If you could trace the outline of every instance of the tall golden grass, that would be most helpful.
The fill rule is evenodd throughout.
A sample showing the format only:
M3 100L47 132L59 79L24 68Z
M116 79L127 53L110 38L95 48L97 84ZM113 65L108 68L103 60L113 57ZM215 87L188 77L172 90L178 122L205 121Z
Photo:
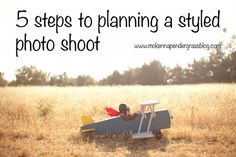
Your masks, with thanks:
M199 85L154 86L145 86L83 87L14 87L0 88L0 156L62 156L139 156L232 156L236 156L236 84L203 84ZM119 103L126 102L130 104L131 111L135 111L139 110L139 102L145 100L161 100L161 105L156 108L169 108L174 118L172 128L163 131L164 137L160 140L153 139L143 140L132 140L131 138L125 139L121 137L109 138L96 138L89 142L83 141L79 131L81 123L80 116L84 114L90 115L93 119L98 120L108 117L104 111L105 106L117 107Z

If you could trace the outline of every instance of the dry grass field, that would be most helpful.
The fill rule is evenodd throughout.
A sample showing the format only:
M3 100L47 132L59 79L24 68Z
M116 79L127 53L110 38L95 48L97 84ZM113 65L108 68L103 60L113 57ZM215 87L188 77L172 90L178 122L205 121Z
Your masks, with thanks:
M0 88L0 157L11 156L27 157L30 156L73 156L77 157L92 156L150 156L175 156L179 157L192 156L236 156L236 84L203 84L199 85L154 86L129 86L97 87L14 87ZM126 102L130 104L131 111L135 111L139 110L138 102L151 99L160 100L162 104L156 108L169 108L174 118L172 128L163 131L164 137L160 140L155 139L139 140L134 140L131 138L125 138L121 136L110 138L103 138L99 137L89 141L83 141L79 132L81 121L80 116L84 114L90 115L96 120L100 120L108 117L103 108L106 106L117 108L119 103Z

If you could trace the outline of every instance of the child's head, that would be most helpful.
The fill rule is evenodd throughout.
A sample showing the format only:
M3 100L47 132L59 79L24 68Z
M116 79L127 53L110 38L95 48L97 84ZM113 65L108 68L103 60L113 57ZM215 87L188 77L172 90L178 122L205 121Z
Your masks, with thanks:
M128 113L129 115L130 109L127 104L123 103L119 105L119 112L127 115Z

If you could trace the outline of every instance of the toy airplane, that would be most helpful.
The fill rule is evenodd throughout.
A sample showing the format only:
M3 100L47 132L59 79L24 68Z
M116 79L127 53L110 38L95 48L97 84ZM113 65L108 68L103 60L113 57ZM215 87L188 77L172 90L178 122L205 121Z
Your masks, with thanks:
M122 134L127 132L131 132L134 139L150 138L156 136L162 137L161 129L162 130L163 129L170 128L171 124L171 119L172 117L167 109L154 110L155 106L156 105L160 103L159 101L147 101L149 102L144 102L140 103L141 110L141 114L137 116L134 120L128 121L123 120L120 116L116 116L100 121L96 122L91 118L88 116L82 116L82 121L84 125L79 129L81 129L81 133L91 133L92 136L99 135L115 135ZM111 113L113 113L116 115L120 115L117 113L118 112L108 108L107 110L111 110Z

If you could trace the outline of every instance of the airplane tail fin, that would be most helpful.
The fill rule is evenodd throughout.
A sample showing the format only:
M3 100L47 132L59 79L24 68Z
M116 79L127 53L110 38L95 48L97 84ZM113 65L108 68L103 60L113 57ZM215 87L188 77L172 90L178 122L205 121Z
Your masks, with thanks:
M91 117L85 115L81 116L81 117L83 125L87 125L95 122Z

